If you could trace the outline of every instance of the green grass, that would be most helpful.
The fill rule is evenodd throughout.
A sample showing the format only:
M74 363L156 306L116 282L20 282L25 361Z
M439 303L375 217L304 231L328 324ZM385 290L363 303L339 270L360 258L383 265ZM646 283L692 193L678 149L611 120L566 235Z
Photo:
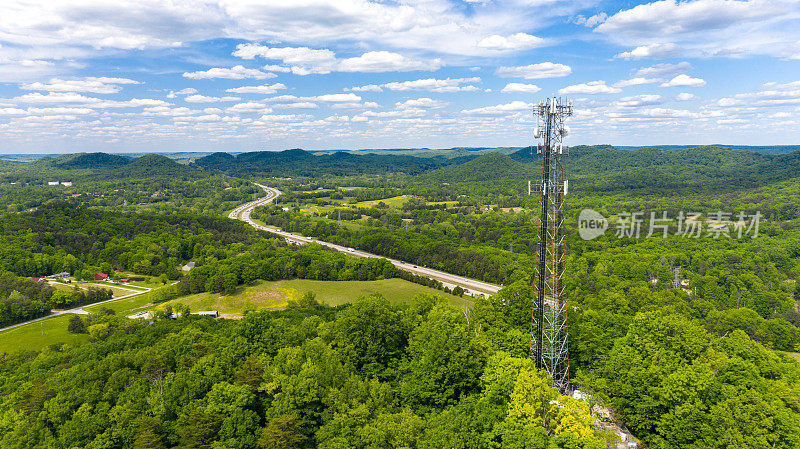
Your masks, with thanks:
M73 314L64 314L55 317L31 323L8 330L0 332L0 353L9 353L22 350L31 351L37 351L45 348L53 344L64 343L75 345L87 342L88 334L72 334L67 331L68 321Z
M208 310L216 310L221 314L229 316L239 316L244 310L275 309L286 307L288 300L296 300L309 291L314 293L318 301L334 306L354 301L360 296L379 293L394 303L409 303L418 293L433 294L443 296L455 305L460 306L465 303L465 299L400 279L391 279L375 281L320 281L296 279L271 282L258 282L249 286L239 287L234 294L228 295L207 292L182 297L153 307L159 310L168 304L172 305L179 303L189 306L191 311Z
M152 304L152 292L102 304L83 307L87 311L95 313L102 308L113 309L117 315L125 316L141 311L163 308L167 304L181 303L189 306L191 311L216 310L229 317L239 317L244 310L273 309L286 307L288 300L296 300L309 291L314 293L318 301L334 306L354 301L360 296L379 293L393 303L410 303L415 295L422 293L442 296L455 306L471 305L471 300L447 294L441 291L399 279L395 278L377 281L322 281L295 279L272 282L260 281L248 286L239 287L233 295L224 295L206 292L182 297L156 305ZM84 343L88 338L86 334L72 334L67 332L67 324L71 314L65 314L0 332L0 353L24 350L40 350L52 344L65 343L73 345Z
M796 361L798 363L800 363L800 353L794 352L788 352L778 351L790 357Z
M373 207L382 202L388 206L392 208L401 208L405 203L409 201L409 198L401 196L377 200L365 201L360 202L356 203L356 207Z

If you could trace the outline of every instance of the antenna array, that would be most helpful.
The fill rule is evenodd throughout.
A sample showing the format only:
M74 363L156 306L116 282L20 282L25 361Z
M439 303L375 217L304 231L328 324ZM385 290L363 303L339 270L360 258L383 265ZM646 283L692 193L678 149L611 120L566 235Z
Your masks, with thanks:
M570 129L564 125L564 119L573 113L573 104L554 97L540 103L533 109L538 121L533 138L542 140L537 146L537 154L542 155L542 171L539 189L541 196L541 210L539 222L538 263L536 270L536 295L533 306L531 355L539 369L544 369L550 374L554 385L562 394L569 391L568 343L563 279L564 275L564 228L563 199L568 190L568 181L564 178L562 159L566 152L562 144Z

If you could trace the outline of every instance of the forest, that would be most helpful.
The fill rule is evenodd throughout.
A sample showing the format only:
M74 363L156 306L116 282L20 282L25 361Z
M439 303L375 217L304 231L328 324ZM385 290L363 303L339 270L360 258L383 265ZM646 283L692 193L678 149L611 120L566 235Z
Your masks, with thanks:
M443 285L399 270L382 258L360 259L312 244L297 246L224 217L234 207L261 195L253 181L282 190L276 204L256 208L251 217L287 231L501 285L501 292L490 298L472 297L461 309L436 296L422 295L409 303L392 303L379 294L354 298L349 305L326 306L324 291L310 292L281 310L250 310L240 321L160 312L149 320L133 320L107 312L71 318L71 330L87 335L87 342L73 345L55 341L43 350L4 354L0 366L0 447L461 448L604 448L615 441L597 410L609 406L645 448L800 448L800 311L800 176L796 153L765 154L720 147L622 150L600 146L573 148L570 153L565 294L567 300L571 378L588 400L559 396L529 358L533 269L537 237L537 197L527 195L527 179L537 179L537 162L526 149L422 155L388 152L365 155L307 153L300 150L208 156L183 165L155 155L132 160L115 156L77 155L0 167L5 184L0 190L6 210L0 216L0 297L3 325L46 314L53 309L96 302L102 297L36 283L28 278L66 271L81 280L97 272L138 274L160 283L158 298L180 306L181 297L208 291L223 297L252 282L300 278L330 281L367 281L399 277L441 289ZM625 212L680 214L700 212L705 227L698 239L680 235L673 220L663 236L628 235L618 232ZM710 236L712 217L719 211L762 215L759 232ZM582 240L576 230L578 211L588 207L609 218L609 231L594 240ZM48 179L75 180L72 186L49 191ZM188 260L197 264L190 272L179 269ZM113 184L121 193L112 198L106 193Z

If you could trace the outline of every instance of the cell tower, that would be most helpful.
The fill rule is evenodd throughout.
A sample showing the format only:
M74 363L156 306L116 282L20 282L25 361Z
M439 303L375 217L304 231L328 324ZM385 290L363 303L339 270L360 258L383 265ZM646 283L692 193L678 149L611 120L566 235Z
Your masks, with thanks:
M534 110L538 122L533 137L544 141L537 145L537 153L542 157L542 174L539 189L541 196L541 209L539 231L536 296L533 305L531 354L538 369L544 369L551 375L554 387L563 394L569 390L568 342L563 280L564 272L564 228L563 199L568 189L568 181L564 179L562 159L565 152L562 143L570 129L564 125L564 119L573 113L572 101L565 102L554 97L539 103Z

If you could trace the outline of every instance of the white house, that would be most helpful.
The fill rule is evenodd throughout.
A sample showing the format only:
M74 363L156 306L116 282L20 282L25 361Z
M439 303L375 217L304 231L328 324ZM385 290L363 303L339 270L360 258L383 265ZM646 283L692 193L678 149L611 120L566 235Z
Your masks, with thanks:
M195 267L195 262L191 261L192 262L189 262L185 265L182 268L183 271L189 271Z

